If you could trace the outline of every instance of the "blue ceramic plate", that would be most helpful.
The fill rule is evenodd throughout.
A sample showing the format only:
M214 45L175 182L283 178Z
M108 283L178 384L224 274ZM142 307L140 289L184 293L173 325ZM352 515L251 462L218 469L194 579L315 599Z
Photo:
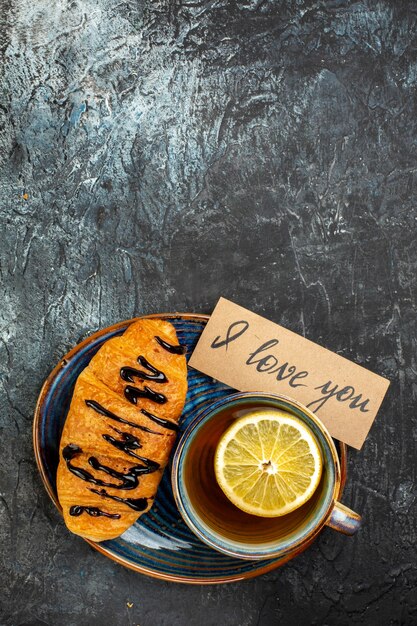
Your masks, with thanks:
M289 559L273 559L262 561L246 561L228 557L212 549L194 536L182 519L176 507L172 493L169 464L162 479L153 507L122 535L116 539L99 543L88 541L95 549L121 564L144 574L171 581L202 584L230 582L252 577L269 571L283 564ZM36 407L33 430L35 456L45 486L56 507L61 510L57 499L56 482L59 440L77 377L106 340L122 333L133 320L128 320L98 332L86 339L66 355L53 371L43 386ZM215 400L234 392L234 390L190 368L188 372L188 390L185 407L180 423L180 433L177 439L199 412ZM176 314L160 314L145 317L156 317L166 319L175 326L180 343L186 346L189 357L208 319L206 315ZM346 447L341 446L342 492L346 471Z

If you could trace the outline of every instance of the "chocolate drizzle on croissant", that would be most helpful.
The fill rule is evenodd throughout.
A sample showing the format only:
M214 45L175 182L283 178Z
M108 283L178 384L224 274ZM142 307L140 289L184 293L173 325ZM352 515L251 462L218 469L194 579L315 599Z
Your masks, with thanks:
M88 462L93 469L107 474L122 482L119 484L109 483L95 477L92 473L85 469L76 466L71 463L72 459L82 453L82 449L75 444L69 444L63 449L62 454L69 470L77 477L83 480L100 486L109 487L116 489L130 490L136 488L139 483L138 477L142 474L150 473L158 469L159 465L147 459L142 459L147 464L133 466L125 473L121 472L100 463L96 457L90 456Z
M179 429L178 425L176 423L157 416L144 409L141 409L141 413L153 421L161 426L165 427L167 429L174 431L178 431Z
M120 371L120 375L122 379L128 382L134 382L134 376L142 380L147 380L152 381L156 383L164 383L169 382L165 374L149 363L145 357L139 356L137 360L140 364L151 372L150 374L141 370L136 369L131 367L122 367Z
M96 456L88 456L88 464L94 471L109 475L118 482L114 483L99 478L89 470L73 463L73 460L83 454L82 448L74 443L68 443L62 450L62 456L68 470L76 477L97 486L120 490L134 490L140 485L140 476L153 473L161 469L160 463L136 453L143 447L140 438L126 431L107 424L118 436L107 433L101 435L106 443L129 456L142 462L120 471L101 463ZM135 378L142 382L146 380L158 384L164 384L169 382L166 374L148 361L144 356L140 355L137 359L143 370L128 366L120 367L119 374L121 379L131 384L126 385L123 390L124 397L132 404L137 405L141 399L150 401L156 404L165 404L169 401L165 394L158 392L146 385L142 389L135 386ZM109 419L152 435L164 436L165 434L121 417L92 399L84 399L85 405L98 414ZM137 512L144 512L148 507L149 501L154 499L154 496L137 498L125 498L111 494L105 489L90 488L89 490L102 498L122 503ZM85 513L92 517L105 517L113 519L120 519L121 515L104 511L97 507L74 504L68 508L70 517L78 517ZM178 426L175 422L158 416L140 407L140 413L158 425L170 431L178 431ZM161 347L172 354L182 355L186 352L181 345L173 345L155 335L154 338Z
M105 517L113 519L120 519L120 514L111 514L104 511L96 507L91 507L78 505L74 505L70 507L69 512L71 516L80 516L84 512L93 517Z
M95 489L91 489L91 491L102 497L111 499L125 504L131 508L137 511L143 511L147 508L148 504L148 498L139 498L135 499L129 498L121 498L118 496L114 496L109 494L103 489L99 490Z
M85 400L86 405L94 410L98 413L113 420L130 426L141 430L146 432L158 435L162 435L163 434L156 431L135 423L124 419L116 415L101 405L97 402L93 400Z
M136 405L139 398L141 398L150 400L158 404L164 404L167 402L167 398L164 394L156 392L147 386L145 386L143 390L137 388L130 385L127 385L124 390L124 394L127 400Z
M170 344L158 336L155 336L156 341L167 351L173 354L182 355L186 354L186 349L185 347L178 344L179 345L174 345Z

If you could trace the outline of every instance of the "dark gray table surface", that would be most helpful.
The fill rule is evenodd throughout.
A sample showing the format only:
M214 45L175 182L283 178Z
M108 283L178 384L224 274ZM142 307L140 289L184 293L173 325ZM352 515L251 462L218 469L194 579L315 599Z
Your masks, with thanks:
M278 1L262 0L153 1L125 0L0 0L1 143L0 386L1 453L0 518L0 622L2 626L209 626L417 624L416 408L416 339L417 10L415 2ZM31 427L33 410L42 382L62 354L90 332L138 314L177 310L209 313L221 294L391 379L391 387L362 452L351 451L345 503L364 514L364 527L354 539L326 530L308 551L280 570L244 583L209 587L177 585L146 578L109 561L67 531L42 486L32 451Z

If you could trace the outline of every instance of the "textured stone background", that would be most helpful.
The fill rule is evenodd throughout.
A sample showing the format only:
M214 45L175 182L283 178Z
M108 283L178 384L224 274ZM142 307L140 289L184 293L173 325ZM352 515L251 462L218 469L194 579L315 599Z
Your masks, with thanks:
M417 10L415 2L224 0L191 1L87 0L0 0L1 142L0 388L1 426L1 626L135 626L225 626L417 624L416 345L416 311L417 36ZM364 529L352 540L326 529L312 548L283 569L247 583L209 588L180 586L144 578L105 559L67 531L41 485L32 453L31 422L36 398L44 378L66 350L91 331L141 313L178 310L209 312L222 294L392 379L392 387L362 452L351 452L345 502L365 515Z

